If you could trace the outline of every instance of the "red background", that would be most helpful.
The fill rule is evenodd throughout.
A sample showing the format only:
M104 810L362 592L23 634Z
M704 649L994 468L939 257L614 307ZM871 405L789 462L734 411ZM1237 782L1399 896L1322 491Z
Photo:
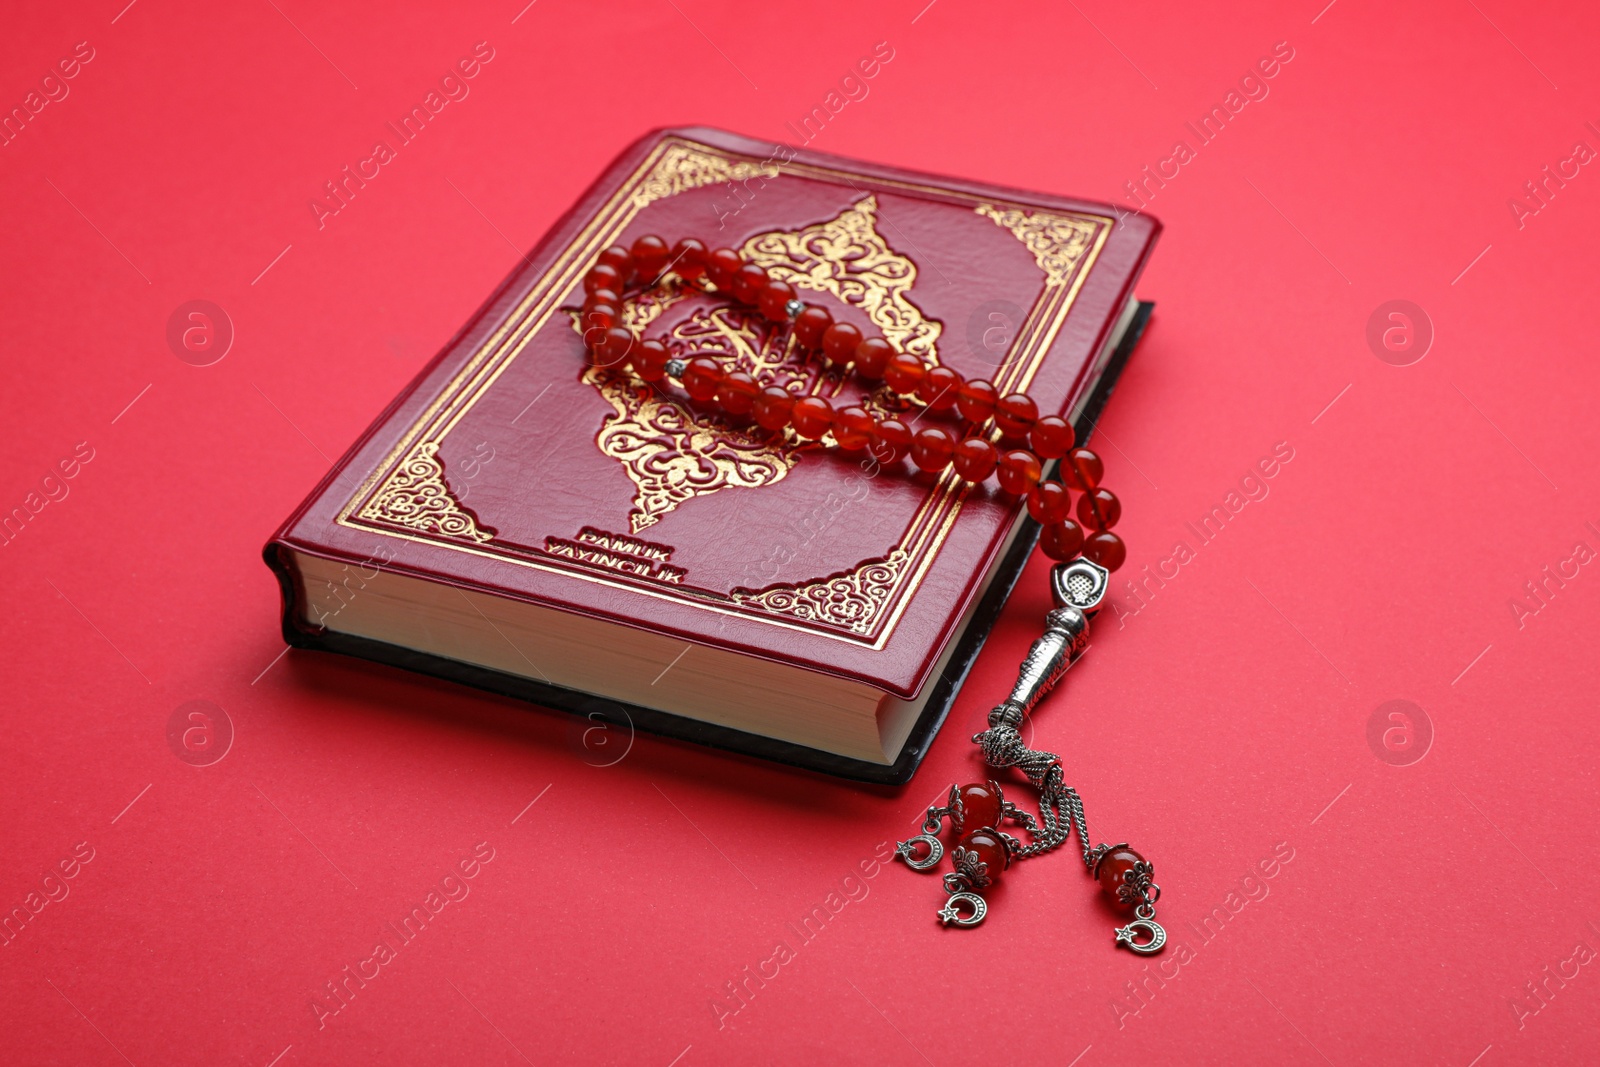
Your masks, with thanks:
M587 1063L900 1062L1547 1063L1590 1059L1600 1028L1597 946L1595 647L1600 578L1578 561L1535 602L1523 585L1599 543L1591 325L1600 180L1587 165L1521 226L1507 199L1600 134L1592 11L1507 4L1241 3L1224 12L1087 2L1051 12L945 0L877 5L479 3L352 12L296 0L222 6L118 1L14 12L0 44L0 104L12 108L82 39L96 56L0 155L6 215L3 513L22 505L80 441L94 456L1 552L6 695L0 909L17 908L85 840L95 854L0 952L0 1055L12 1063ZM980 773L968 735L1009 680L1047 605L1042 562L1033 562L921 774L904 792L884 794L649 738L585 740L569 719L361 662L283 650L262 540L620 147L650 126L699 121L779 140L880 40L895 56L811 143L817 149L1054 192L1109 198L1158 160L1280 40L1295 57L1152 201L1167 230L1140 291L1160 308L1106 415L1101 442L1133 551L1088 656L1038 718L1038 743L1063 753L1097 838L1132 841L1156 861L1163 920L1192 958L1133 1001L1146 962L1112 947L1109 914L1071 855L1018 867L979 930L939 929L934 878L877 868L811 942L790 929L956 780ZM320 231L307 202L482 40L497 53L457 102ZM469 888L319 1029L311 999L482 841L495 851ZM238 336L220 363L195 368L168 350L167 317L195 297L224 307ZM1436 332L1425 359L1403 368L1378 360L1365 339L1369 315L1393 298L1420 304ZM223 760L200 768L176 759L165 732L175 709L194 699L221 706L236 734ZM1295 457L1210 545L1187 530L1280 441ZM1418 704L1435 735L1424 758L1404 766L1367 732L1374 711L1393 698ZM1141 609L1124 583L1183 539L1196 553ZM771 959L781 939L794 953L741 1007L723 987ZM1219 906L1231 918L1207 941L1191 925ZM1243 884L1281 842L1294 858Z

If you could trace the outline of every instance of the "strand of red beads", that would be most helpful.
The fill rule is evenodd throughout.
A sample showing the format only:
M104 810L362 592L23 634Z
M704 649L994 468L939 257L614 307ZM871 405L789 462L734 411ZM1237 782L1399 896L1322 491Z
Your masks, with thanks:
M774 278L732 248L711 248L691 237L670 247L657 235L644 235L627 248L617 244L602 251L583 278L582 334L589 363L655 383L674 378L690 398L779 434L790 427L803 439L819 440L830 432L841 451L867 451L886 467L907 457L920 470L935 475L949 468L967 483L981 483L993 475L1003 491L1025 497L1029 514L1042 525L1039 547L1052 559L1066 561L1081 555L1108 570L1116 570L1126 558L1125 544L1111 530L1121 516L1120 499L1100 485L1104 464L1092 450L1074 447L1074 428L1058 415L1040 415L1037 403L1023 392L1001 396L992 382L964 378L951 368L930 365L847 322L837 322L826 308L802 301L794 285ZM826 397L796 397L781 387L760 385L748 372L730 370L706 354L675 360L660 341L637 338L623 323L623 297L659 286L671 273L702 290L725 293L775 323L789 326L799 347L852 370L866 383L883 382L895 393L921 402L927 412L957 419L952 425L929 425L915 432L899 418L877 418L858 405L836 409ZM1043 461L1060 460L1061 482L1043 478ZM1070 488L1080 491L1074 522ZM1001 448L990 440L998 430Z

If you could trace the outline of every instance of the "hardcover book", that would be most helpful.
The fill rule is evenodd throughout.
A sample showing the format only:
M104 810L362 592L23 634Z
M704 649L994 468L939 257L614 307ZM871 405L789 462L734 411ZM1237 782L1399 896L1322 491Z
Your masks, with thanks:
M281 580L284 636L291 645L362 656L603 720L866 781L907 782L930 743L1038 533L1021 502L996 488L894 467L786 432L776 435L697 406L674 388L587 364L578 319L583 276L602 249L649 233L730 247L895 348L1031 397L1074 423L1081 443L1151 311L1133 292L1160 228L1149 216L1119 216L1110 206L901 171L696 128L653 132L625 150L449 344L365 432L265 546L265 560ZM626 309L629 325L681 355L711 353L768 385L916 419L914 405L821 360L800 358L785 327L670 277Z

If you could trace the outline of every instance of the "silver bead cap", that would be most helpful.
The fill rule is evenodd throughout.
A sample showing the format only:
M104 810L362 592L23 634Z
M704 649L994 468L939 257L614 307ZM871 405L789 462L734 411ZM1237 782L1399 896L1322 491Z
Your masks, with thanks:
M1087 614L1098 608L1108 588L1109 582L1109 571L1086 559L1079 558L1068 563L1057 564L1052 570L1051 579L1052 590L1057 604L1063 607L1073 607Z

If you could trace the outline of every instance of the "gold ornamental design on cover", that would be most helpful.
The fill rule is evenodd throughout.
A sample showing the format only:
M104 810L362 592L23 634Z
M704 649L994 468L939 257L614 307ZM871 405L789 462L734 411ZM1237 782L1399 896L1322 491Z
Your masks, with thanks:
M337 522L514 565L607 583L615 579L509 542L454 497L438 451L448 434L527 348L529 339L558 311L571 280L600 246L616 240L651 203L732 180L755 192L780 175L778 165L680 137L667 137L606 202L593 230L567 244L546 274L452 378L346 504ZM596 442L627 471L637 493L629 522L637 533L685 502L727 488L760 488L784 479L805 450L829 447L833 442L740 433L647 388L630 398L623 383L587 368L581 378L611 406ZM817 164L789 163L780 173L854 189L862 198L832 219L795 231L759 234L741 246L746 257L803 290L829 293L855 307L895 347L938 364L941 327L908 299L918 268L877 233L878 196L858 186L854 173ZM840 640L883 648L915 584L950 529L967 494L947 479L928 495L904 535L881 554L830 576L721 594L702 589L650 587L645 595L755 616ZM1015 339L1016 367L1003 384L1024 390L1063 323L1115 220L1071 211L1057 213L969 195L944 187L881 177L871 184L899 194L953 199L1010 233L1032 255L1043 276L1044 288ZM664 341L676 356L705 349L722 353L765 384L779 383L796 395L839 396L845 383L840 370L789 359L784 337L752 314L674 289L669 288L630 313L657 317L675 302L693 300L689 315L680 310ZM915 409L879 388L858 401L876 415ZM691 466L666 457L679 451Z
M910 561L910 555L903 549L896 549L884 559L870 562L845 573L816 581L793 586L778 585L757 594L736 588L730 596L736 603L798 618L844 628L859 634L869 633L879 613L886 605L898 579Z
M707 151L697 146L681 142L669 145L649 176L632 195L633 206L641 209L655 201L708 185L737 181L776 179L780 172L777 164L770 162L757 163L733 159Z
M437 456L439 445L436 441L422 441L412 450L379 490L360 510L360 518L390 523L422 532L462 538L481 543L493 540L493 531L480 528L475 516L455 499L446 482L442 463Z
M598 449L621 465L637 489L629 522L636 535L688 500L727 489L756 489L778 483L792 470L802 452L827 445L802 441L791 429L782 438L691 407L630 376L590 366L582 376L613 408L597 434ZM891 249L876 229L877 199L869 194L831 219L794 232L775 231L751 237L741 249L747 258L798 288L827 293L863 311L897 350L912 352L936 363L941 324L926 317L908 297L918 271L909 258ZM837 396L846 379L842 368L823 368L796 355L790 335L749 308L721 305L700 307L659 338L677 358L702 353L751 374L761 386L778 385L797 395ZM671 275L664 284L623 308L625 324L637 335L668 308L690 296ZM864 398L869 407L887 408L886 394ZM582 329L574 314L573 330Z
M1009 231L1033 253L1039 268L1045 273L1048 286L1063 286L1070 280L1081 260L1093 249L1100 230L1099 221L1091 218L1057 215L1041 211L1028 211L1012 208L999 208L989 204L981 204L973 210Z

